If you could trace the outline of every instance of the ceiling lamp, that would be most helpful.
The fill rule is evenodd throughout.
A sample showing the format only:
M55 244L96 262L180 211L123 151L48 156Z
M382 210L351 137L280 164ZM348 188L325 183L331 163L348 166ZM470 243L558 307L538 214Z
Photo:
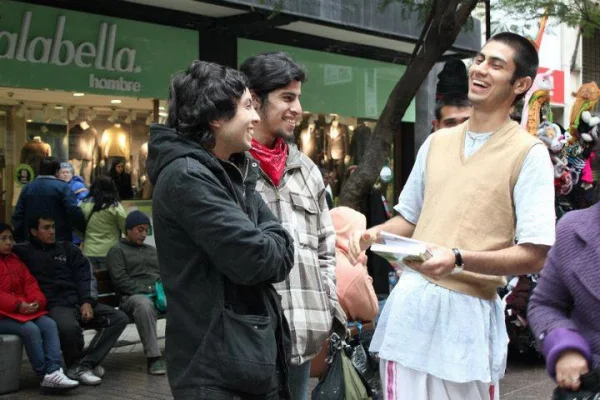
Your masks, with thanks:
M43 120L47 120L51 119L52 115L51 111L47 104L43 104L42 107Z
M125 121L125 123L130 124L133 122L131 121L135 121L137 117L137 114L135 110L131 110L131 108L128 113L127 117Z
M112 122L110 123L115 123L119 118L119 117L118 113L116 109L112 109L111 115L109 116L108 121Z
M20 102L16 110L15 115L20 118L23 118L25 114L25 106L23 102Z
M87 113L86 118L89 121L93 121L96 117L97 116L96 111L92 108L94 107L90 107Z
M73 96L76 97L80 97L85 96L85 94L80 92L77 92L73 93Z
M121 104L122 100L118 99L114 99L110 101L112 105L113 104Z
M68 120L71 121L75 120L77 117L79 113L77 108L73 106L72 106L68 108L67 112Z

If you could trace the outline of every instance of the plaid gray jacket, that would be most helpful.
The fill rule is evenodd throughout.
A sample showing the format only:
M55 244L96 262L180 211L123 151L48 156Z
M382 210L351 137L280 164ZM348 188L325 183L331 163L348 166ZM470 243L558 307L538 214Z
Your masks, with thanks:
M324 340L330 335L332 328L344 335L346 323L345 314L339 304L336 293L335 258L335 234L325 196L325 190L322 176L316 165L293 144L289 144L289 151L284 174L277 188L263 172L257 183L256 189L262 196L267 205L294 239L294 266L285 281L273 285L282 297L282 305L291 330L292 348L291 365L299 365L315 357L319 352Z

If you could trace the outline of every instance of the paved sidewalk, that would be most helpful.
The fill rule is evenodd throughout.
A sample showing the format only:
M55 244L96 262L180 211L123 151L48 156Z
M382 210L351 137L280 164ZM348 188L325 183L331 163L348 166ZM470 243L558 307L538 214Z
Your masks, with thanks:
M61 397L86 400L156 400L173 400L166 376L149 376L146 371L146 361L141 344L136 344L113 349L102 365L106 368L106 374L101 385L97 387L81 387ZM509 361L506 377L500 382L501 400L549 400L555 384L547 377L542 361L526 361L513 359ZM0 396L0 400L30 400L45 399L49 397L41 395L39 388L39 381L32 372L29 362L24 358L21 368L20 392ZM134 325L130 324L119 340L135 341L140 340ZM164 331L166 320L159 320L158 325L159 337L164 337ZM93 332L86 332L86 344L93 336ZM159 341L162 350L164 348L164 338ZM316 385L316 380L312 380L312 385Z

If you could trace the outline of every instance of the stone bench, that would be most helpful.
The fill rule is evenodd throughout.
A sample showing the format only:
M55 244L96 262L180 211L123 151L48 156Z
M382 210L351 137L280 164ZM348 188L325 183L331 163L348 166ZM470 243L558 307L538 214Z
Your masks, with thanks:
M14 335L0 334L0 395L17 391L19 390L20 369L22 358L23 344L20 336Z

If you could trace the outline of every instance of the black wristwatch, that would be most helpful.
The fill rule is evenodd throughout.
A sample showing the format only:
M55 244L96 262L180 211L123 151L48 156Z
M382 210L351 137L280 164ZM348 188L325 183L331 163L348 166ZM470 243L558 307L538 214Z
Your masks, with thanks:
M459 249L455 248L452 249L452 250L455 256L455 264L454 268L451 273L451 274L455 274L463 272L464 268L464 264L462 256Z

